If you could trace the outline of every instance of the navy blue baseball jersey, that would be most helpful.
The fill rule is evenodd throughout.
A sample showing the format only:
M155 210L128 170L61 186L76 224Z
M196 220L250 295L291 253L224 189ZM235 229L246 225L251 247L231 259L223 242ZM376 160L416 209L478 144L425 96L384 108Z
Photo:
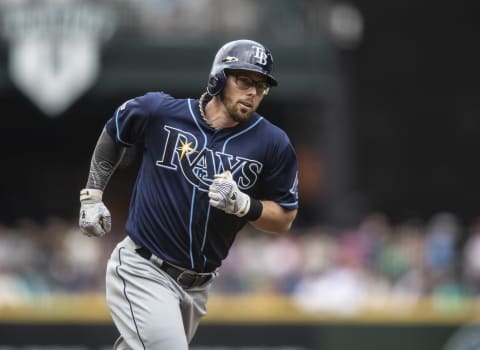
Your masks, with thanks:
M144 148L143 157L133 192L126 228L127 234L137 243L168 262L199 272L209 272L215 270L227 255L237 233L246 223L245 219L224 212L209 205L208 189L215 175L230 170L240 190L258 200L273 200L288 211L298 208L297 181L297 162L294 150L285 132L255 112L249 121L230 128L215 130L204 121L199 111L199 99L176 99L165 93L153 92L125 102L107 123L107 131L116 143L126 146L141 143Z

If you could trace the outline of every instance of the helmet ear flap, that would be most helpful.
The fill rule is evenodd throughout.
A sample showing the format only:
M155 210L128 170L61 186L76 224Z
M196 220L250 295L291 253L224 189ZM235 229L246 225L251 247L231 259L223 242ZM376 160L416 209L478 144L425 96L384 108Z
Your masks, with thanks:
M218 70L217 74L212 75L209 79L207 87L207 93L211 96L215 96L219 94L223 88L224 88L227 77L224 70L223 69L219 71Z

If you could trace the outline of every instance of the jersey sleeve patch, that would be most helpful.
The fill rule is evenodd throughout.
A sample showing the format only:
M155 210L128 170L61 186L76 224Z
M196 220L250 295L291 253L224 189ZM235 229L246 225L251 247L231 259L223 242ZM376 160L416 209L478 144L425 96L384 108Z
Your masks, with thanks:
M114 137L117 143L128 147L144 140L148 122L152 112L158 104L162 102L164 94L156 93L148 93L148 94L125 101L115 112L114 116L109 121L107 127L110 135Z

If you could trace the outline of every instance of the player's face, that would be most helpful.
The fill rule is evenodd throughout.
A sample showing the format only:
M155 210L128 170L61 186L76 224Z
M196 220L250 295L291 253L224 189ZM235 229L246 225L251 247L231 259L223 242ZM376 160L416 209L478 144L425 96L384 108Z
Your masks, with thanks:
M270 86L263 75L255 72L237 70L239 71L230 71L224 88L220 96L227 111L232 119L237 122L244 122L249 120L258 107L263 98L268 92Z

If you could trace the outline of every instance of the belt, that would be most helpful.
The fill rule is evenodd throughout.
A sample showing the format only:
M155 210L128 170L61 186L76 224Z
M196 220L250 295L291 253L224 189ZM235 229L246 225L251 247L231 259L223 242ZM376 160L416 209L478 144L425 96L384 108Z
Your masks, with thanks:
M147 249L143 247L135 248L135 250L138 254L147 260L151 261L176 281L182 288L187 289L200 286L211 280L215 273L197 273L197 272L177 267L161 259L152 259L152 257L156 257Z

